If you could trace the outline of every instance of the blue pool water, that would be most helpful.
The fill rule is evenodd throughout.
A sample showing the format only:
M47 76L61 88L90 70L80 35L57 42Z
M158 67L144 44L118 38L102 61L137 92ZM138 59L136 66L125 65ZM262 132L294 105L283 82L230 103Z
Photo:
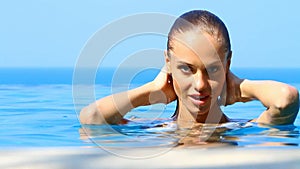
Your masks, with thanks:
M227 145L243 147L264 146L271 146L292 147L299 148L300 142L300 115L298 115L294 125L278 126L259 126L253 123L229 123L219 127L213 126L199 126L192 130L187 131L183 129L178 130L175 124L170 121L164 120L160 120L170 117L173 113L175 104L173 103L165 107L161 105L150 107L143 107L135 109L126 116L134 121L126 125L80 125L74 105L73 101L72 84L72 77L73 69L69 68L43 69L28 69L24 68L12 69L7 69L1 68L0 73L0 119L2 126L2 130L0 133L0 147L33 147L56 146L69 146L92 147L96 146L115 147L143 147L164 146L171 147L178 146L182 142L194 145L203 145L207 143L219 143ZM251 79L267 79L278 80L295 86L300 90L300 80L298 76L300 73L300 69L256 69L233 69L240 77L247 77ZM239 103L233 106L226 107L224 110L229 117L235 119L251 119L257 117L265 108L257 101L245 104ZM96 76L95 97L99 98L109 94L112 89L110 85L111 69L107 69L105 75ZM135 78L134 84L129 85L132 86L139 85L151 79L155 76L155 72L143 72L146 73ZM120 84L120 86L114 86L115 91L124 89L124 85ZM85 95L82 99L87 99ZM82 107L86 104L78 105Z

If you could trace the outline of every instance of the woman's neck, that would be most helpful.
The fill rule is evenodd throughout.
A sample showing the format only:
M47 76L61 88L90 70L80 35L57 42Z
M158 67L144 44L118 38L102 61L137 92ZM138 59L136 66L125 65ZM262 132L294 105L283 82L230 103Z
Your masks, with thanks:
M209 113L207 113L204 115L194 115L187 110L185 106L181 104L183 102L179 102L178 104L178 108L175 110L177 111L176 114L177 123L180 125L187 126L191 126L195 124L196 123L208 123L215 124L224 123L229 121L228 117L223 113L218 104L214 104L210 109Z

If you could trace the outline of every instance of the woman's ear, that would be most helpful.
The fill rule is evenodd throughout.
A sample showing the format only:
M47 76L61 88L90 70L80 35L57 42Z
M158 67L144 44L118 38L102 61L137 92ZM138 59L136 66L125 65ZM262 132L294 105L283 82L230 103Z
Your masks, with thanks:
M166 50L164 50L165 62L167 69L167 73L171 73L171 67L170 60L170 56L168 55L168 51Z

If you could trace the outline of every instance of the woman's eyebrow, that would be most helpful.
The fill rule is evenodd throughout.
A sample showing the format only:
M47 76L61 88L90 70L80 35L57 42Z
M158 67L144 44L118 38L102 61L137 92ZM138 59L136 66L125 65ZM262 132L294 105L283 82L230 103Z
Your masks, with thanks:
M217 61L213 61L213 62L207 64L208 66L213 65L222 65L222 61L218 60Z
M193 64L183 61L179 60L178 62L177 60L177 63L182 64L189 66L193 66Z
M222 62L218 60L216 61L214 61L210 63L205 64L205 67L216 65L222 65ZM182 64L184 64L190 66L194 66L194 65L185 61L179 60L177 60L177 63Z

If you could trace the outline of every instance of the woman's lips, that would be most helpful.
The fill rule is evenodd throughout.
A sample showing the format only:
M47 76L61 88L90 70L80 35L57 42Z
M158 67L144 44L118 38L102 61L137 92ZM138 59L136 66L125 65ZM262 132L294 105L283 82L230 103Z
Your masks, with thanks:
M197 94L191 94L193 95L189 95L190 98L193 103L198 106L202 106L206 105L209 100L210 102L210 95L206 94L205 95Z

